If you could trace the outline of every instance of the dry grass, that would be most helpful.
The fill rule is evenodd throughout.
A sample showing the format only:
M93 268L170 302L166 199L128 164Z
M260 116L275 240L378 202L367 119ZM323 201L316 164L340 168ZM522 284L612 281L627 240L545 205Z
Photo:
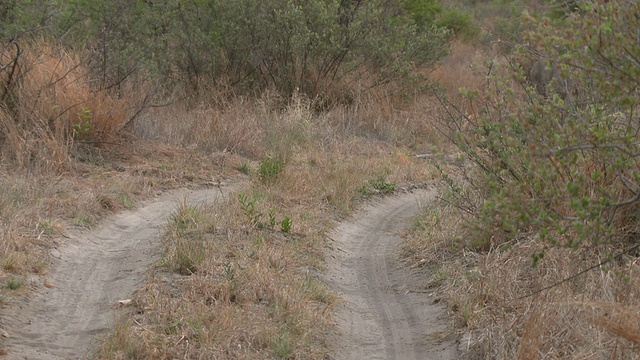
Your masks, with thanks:
M13 44L0 48L0 64L9 66L0 71L2 104L0 108L0 203L1 220L0 261L0 278L7 278L11 274L44 273L48 263L46 252L72 227L89 228L98 224L100 218L119 210L134 207L138 201L162 190L194 181L205 183L214 180L206 172L214 167L200 156L187 151L162 146L128 142L117 145L100 144L121 139L120 130L138 104L137 96L117 98L106 92L92 89L87 68L80 57L42 41L27 44L21 43L19 54Z
M46 273L49 264L48 253L69 230L98 225L101 218L121 210L134 208L142 199L151 197L167 189L193 184L202 185L213 183L226 175L223 166L216 164L222 156L206 158L192 152L155 144L131 143L126 146L116 146L101 149L87 147L76 149L76 156L70 171L59 175L50 173L28 174L21 172L0 172L0 237L0 281L17 276Z
M461 88L465 88L469 90L475 90L482 86L484 82L483 74L480 73L478 69L482 67L484 56L483 52L473 45L465 42L457 41L452 46L449 55L440 61L439 65L434 68L430 73L430 77L434 80L439 82L447 91L447 95L451 98L456 98Z
M397 108L380 94L366 99L357 107L335 109L327 113L315 114L312 102L300 96L283 108L275 105L281 102L271 94L265 94L262 98L252 101L239 99L237 103L227 103L220 109L192 110L181 114L171 111L156 115L155 127L148 127L150 117L135 125L139 136L162 139L176 144L193 145L202 150L224 148L250 157L236 166L251 174L253 185L243 191L245 203L252 202L251 209L242 205L236 194L211 209L180 208L168 227L165 256L152 278L136 296L138 313L122 324L103 345L99 358L278 358L321 359L327 356L322 334L329 327L334 297L317 276L323 267L324 234L336 220L352 211L360 200L376 192L371 181L378 180L401 187L428 182L431 176L423 161L412 157L410 148L393 145L411 139L405 134L412 132L414 137L425 128L425 116L417 111ZM284 166L267 182L259 175L261 163L270 158L282 159ZM280 224L286 215L291 218L293 226L291 233L282 232ZM276 223L270 224L270 212Z
M0 49L0 64L12 64L17 60L17 65L12 74L6 71L2 72L3 87L2 96L3 104L0 108L0 138L3 163L16 166L16 169L29 169L32 173L52 170L61 171L68 165L73 143L80 141L113 141L136 105L136 101L131 99L117 99L104 92L97 92L91 88L87 67L78 56L41 41L33 44L23 45L20 54L13 50L13 45Z
M636 295L640 289L638 260L632 257L604 265L568 281L564 280L597 263L615 249L592 250L546 249L544 259L534 268L531 256L545 248L534 239L522 239L517 243L484 253L478 253L465 249L466 240L460 238L463 234L460 227L461 215L457 210L441 205L426 210L418 223L414 236L409 238L405 254L413 266L430 266L433 270L432 291L448 303L456 324L455 332L465 332L472 338L464 347L467 358L518 359L640 358L638 338L640 323L637 314L640 304ZM558 283L555 287L539 292L543 288Z
M3 122L3 141L12 146L3 156L6 168L39 169L35 175L10 175L5 171L0 179L8 190L0 194L4 240L0 245L1 277L9 280L30 272L47 273L47 250L70 228L95 226L104 215L133 206L140 200L163 190L188 184L214 184L226 174L242 169L251 175L252 185L243 191L261 215L259 224L250 220L235 194L211 209L185 207L177 209L165 235L166 252L151 278L135 296L135 312L122 319L100 349L98 358L327 358L322 334L329 325L334 297L317 277L323 266L324 234L336 221L353 210L360 200L381 191L376 185L403 188L431 182L431 171L412 154L437 151L428 137L436 137L430 118L433 100L421 101L419 106L397 101L390 91L383 89L354 100L354 104L318 114L312 101L299 95L286 106L276 94L266 93L257 99L231 99L223 92L213 95L212 105L190 105L183 103L152 109L132 124L132 132L142 141L96 147L77 144L82 140L107 139L117 134L126 106L81 84L83 74L78 58L44 47L42 54L34 55L31 68L21 70L22 82L16 97L21 112ZM260 164L271 158L281 159L284 167L267 183L260 175ZM90 115L97 132L73 133L82 129L83 114ZM292 232L284 233L280 224L285 217L292 219ZM34 130L33 134L24 132L16 125L22 122ZM274 214L275 225L270 224L269 213ZM115 112L102 112L112 106Z

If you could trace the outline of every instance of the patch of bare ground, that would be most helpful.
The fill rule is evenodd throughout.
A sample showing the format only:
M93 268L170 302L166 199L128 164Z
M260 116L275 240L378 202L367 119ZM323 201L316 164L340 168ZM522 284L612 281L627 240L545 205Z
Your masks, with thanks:
M430 274L424 271L406 268L398 258L398 252L401 241L401 232L411 225L411 219L424 204L433 201L434 190L417 190L412 192L376 199L338 226L332 235L332 252L327 265L327 282L339 297L336 316L337 330L331 339L331 355L336 359L456 359L456 346L452 336L446 336L450 331L450 324L445 307L430 296L427 284Z

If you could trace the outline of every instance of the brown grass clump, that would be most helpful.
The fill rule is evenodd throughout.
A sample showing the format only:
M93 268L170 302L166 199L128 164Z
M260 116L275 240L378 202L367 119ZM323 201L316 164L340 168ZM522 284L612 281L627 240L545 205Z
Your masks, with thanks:
M11 44L0 50L0 64L12 65L1 72L3 85L0 109L0 140L3 145L2 157L5 161L12 162L19 167L41 170L58 168L68 161L71 144L78 141L113 141L126 120L131 104L131 100L117 99L104 92L94 91L91 86L87 68L80 57L42 41L21 46L18 53Z
M460 238L460 213L452 207L435 206L421 215L416 234L408 240L406 256L414 266L430 266L433 270L432 282L433 292L449 303L458 331L467 333L463 348L468 358L517 359L560 358L564 359L601 358L640 358L637 335L640 330L640 319L637 315L640 303L636 295L640 289L638 262L631 256L608 263L569 280L569 278L604 259L617 249L584 249L579 251L555 248L547 249L534 239L526 239L482 253L466 249L466 241ZM545 249L544 259L534 268L531 256Z

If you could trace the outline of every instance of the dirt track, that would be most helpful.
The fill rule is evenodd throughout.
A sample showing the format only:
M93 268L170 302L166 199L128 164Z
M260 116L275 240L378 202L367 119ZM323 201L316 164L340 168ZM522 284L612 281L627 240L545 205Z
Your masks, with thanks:
M147 271L160 254L162 245L159 239L169 216L186 197L190 204L210 204L231 190L225 187L199 190L182 190L170 192L133 211L127 211L106 219L96 230L74 233L56 250L52 251L54 262L48 282L56 287L49 288L38 282L36 291L27 298L19 299L1 312L2 327L9 334L6 344L9 350L9 359L82 359L90 356L97 345L97 340L112 330L118 301L127 298L145 279Z
M333 359L396 359L400 360L419 359L456 359L456 345L454 341L436 341L447 328L446 312L444 306L435 304L424 291L429 274L404 268L398 264L396 253L401 240L399 232L410 225L411 217L418 211L420 204L431 200L434 192L422 190L397 196L386 197L370 204L338 227L332 236L334 248L333 256L329 257L327 281L342 299L336 316L338 332L331 341Z
M4 344L10 349L8 359L81 359L90 357L98 344L98 340L111 330L117 315L118 301L127 298L145 279L147 270L158 257L162 246L159 240L169 215L186 196L191 204L210 204L232 190L224 187L204 190L181 190L168 193L138 209L121 213L106 219L98 229L73 234L51 253L55 259L48 281L56 287L48 288L38 281L35 291L28 297L17 299L2 311L1 324L10 336ZM386 197L370 204L336 229L333 236L335 250L329 258L328 282L344 300L338 307L339 332L331 341L334 359L455 359L455 345L452 341L438 342L432 340L447 328L446 315L442 306L434 305L422 289L429 277L424 273L414 272L398 266L395 253L400 240L398 232L409 225L410 218L418 211L419 205L433 196L431 191L418 191L397 196Z

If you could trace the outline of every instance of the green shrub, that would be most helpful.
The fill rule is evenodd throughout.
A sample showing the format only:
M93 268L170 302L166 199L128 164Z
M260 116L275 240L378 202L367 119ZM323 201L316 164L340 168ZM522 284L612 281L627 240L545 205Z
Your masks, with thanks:
M636 28L626 25L638 23L635 16L640 10L639 4L614 2L584 10L582 15L568 17L565 23L558 25L524 16L524 23L530 22L535 31L523 33L529 43L538 45L535 51L553 60L552 65L556 70L545 97L526 83L520 68L494 69L485 86L468 99L477 110L473 117L461 112L446 119L450 138L476 167L461 168L470 184L466 187L450 181L451 194L460 200L459 204L475 215L470 220L474 237L473 245L482 249L519 238L520 234L535 236L550 246L581 247L605 243L623 246L636 241L640 208L640 165L637 160L640 149L640 124L636 115L640 100L634 90L640 82L640 65L627 55L640 53L640 44ZM536 254L534 260L540 259L543 254ZM512 78L520 82L512 86Z
M469 13L461 12L455 9L451 8L442 13L435 22L437 26L448 29L455 36L460 36L466 39L471 39L477 37L480 32L480 27L473 23L473 18Z
M299 91L313 99L332 96L343 80L355 81L369 78L367 86L373 86L409 76L416 67L436 62L445 52L445 32L431 26L431 19L420 14L427 10L404 11L401 1L376 0L357 3L337 0L321 1L270 0L266 1L241 0L237 1L192 1L164 0L141 2L118 0L101 1L77 0L69 4L62 23L84 25L72 27L69 36L78 44L91 43L98 51L92 51L94 69L104 83L113 83L133 72L154 75L165 83L178 81L196 90L204 84L213 84L222 79L233 85L237 91L252 95L264 89L274 89L287 97ZM416 22L424 23L419 32Z

